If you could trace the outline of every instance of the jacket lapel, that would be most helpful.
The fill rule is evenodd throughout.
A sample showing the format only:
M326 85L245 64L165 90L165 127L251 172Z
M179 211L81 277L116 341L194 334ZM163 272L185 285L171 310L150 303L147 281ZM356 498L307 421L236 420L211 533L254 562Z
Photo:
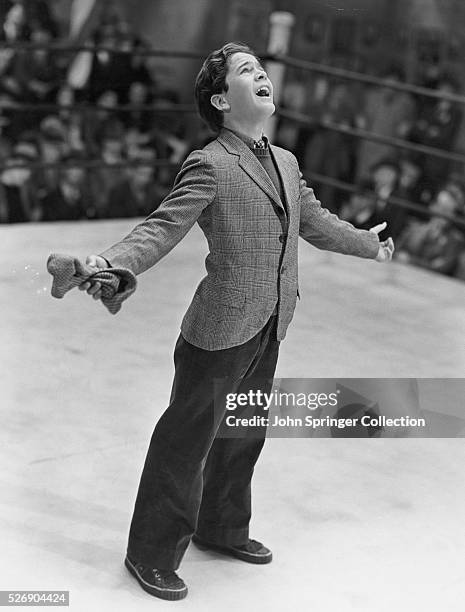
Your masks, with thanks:
M221 143L228 152L239 157L238 164L249 176L268 196L278 207L284 210L283 205L270 177L254 154L250 149L242 140L229 130L222 130L217 140Z

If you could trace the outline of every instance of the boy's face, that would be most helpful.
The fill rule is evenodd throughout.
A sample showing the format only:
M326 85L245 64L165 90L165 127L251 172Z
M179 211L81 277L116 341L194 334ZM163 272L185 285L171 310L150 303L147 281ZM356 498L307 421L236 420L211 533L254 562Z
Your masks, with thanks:
M275 109L273 101L273 87L258 59L253 55L242 52L237 52L229 58L226 80L228 91L223 94L228 106L223 111L229 114L231 119L240 119L246 117L248 121L262 122L272 115Z

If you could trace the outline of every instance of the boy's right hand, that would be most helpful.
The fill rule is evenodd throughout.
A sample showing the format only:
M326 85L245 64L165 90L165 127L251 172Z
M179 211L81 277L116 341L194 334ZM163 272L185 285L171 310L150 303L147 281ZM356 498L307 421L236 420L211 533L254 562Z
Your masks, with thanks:
M93 296L93 298L97 300L101 298L102 294L101 289L101 283L93 280L89 280L79 285L79 289L83 291L87 291L88 294ZM89 255L86 259L86 264L95 268L96 268L96 271L106 269L109 267L107 261L103 258L97 255Z

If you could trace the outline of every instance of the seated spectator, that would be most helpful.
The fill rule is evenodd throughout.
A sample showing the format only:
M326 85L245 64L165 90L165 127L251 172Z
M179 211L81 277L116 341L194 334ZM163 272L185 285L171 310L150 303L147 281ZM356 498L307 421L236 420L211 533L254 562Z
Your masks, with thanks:
M3 91L0 86L0 151L1 149L0 158L3 160L7 155L10 149L10 145L14 140L8 136L8 131L11 121L11 116L6 108L11 101L11 96Z
M387 221L387 226L386 233L396 241L407 225L408 213L407 209L390 201L390 197L401 197L400 186L401 169L399 165L396 161L387 159L381 161L372 168L372 179L374 183L377 196L376 211L372 219L372 226Z
M118 104L118 98L116 92L112 90L107 90L99 96L96 103L98 108L91 108L87 110L84 116L84 124L85 132L84 136L88 149L92 155L100 155L101 144L107 137L123 140L125 136L125 127L118 115L116 108Z
M47 117L40 123L39 141L41 161L47 164L58 164L69 151L66 144L64 128L60 120L56 117ZM39 173L38 181L39 195L43 195L56 189L59 181L59 169L56 167L44 167Z
M400 177L400 167L395 159L386 158L372 165L370 169L370 177L374 184L376 192L381 199L385 200L398 189Z
M9 48L0 49L0 65L1 89L3 94L8 94L14 98L20 97L24 93L22 86L19 81L17 74L15 74L15 59L16 55L14 50Z
M359 187L349 202L344 205L339 213L342 217L362 229L367 229L386 221L387 227L384 233L396 241L405 228L407 221L407 210L389 201L389 197L398 197L400 170L399 165L394 160L386 159L376 164L371 170L370 178L359 181Z
M2 62L2 89L16 98L18 102L33 104L44 104L52 102L54 98L54 93L60 78L60 71L55 60L55 55L46 49L36 49L30 50L23 49L12 52L6 49ZM51 26L35 18L27 24L27 42L39 45L47 45L51 42L54 35ZM43 110L38 108L21 113L22 122L22 129L32 129L45 115Z
M320 118L321 123L307 142L304 157L306 169L335 179L350 180L353 174L354 146L353 137L343 132L331 129L331 125L335 124L341 128L355 128L355 108L349 87L347 83L337 82L330 89L325 105ZM341 201L341 193L335 186L322 183L315 183L315 190L325 207L334 212L338 212Z
M153 149L145 148L139 150L137 154L131 161L138 161L140 165L128 167L125 178L111 189L108 197L107 216L112 218L127 217L146 216L156 209L166 192L158 185L154 179L154 173L153 162L155 158L155 153Z
M108 133L102 139L100 152L96 159L104 163L93 170L91 179L95 198L95 202L100 216L106 216L106 211L109 193L121 179L123 173L126 156L125 144L118 134L114 134Z
M40 207L36 194L37 190L33 180L33 172L26 164L37 160L39 155L37 147L33 142L22 141L14 147L11 158L6 161L6 167L1 171L0 178L0 223L14 223L32 221L40 220Z
M141 53L150 49L150 45L146 41L133 34L131 58L130 82L137 82L144 83L151 91L156 92L157 88L157 85L152 76L147 63L147 55Z
M56 132L57 138L63 141L62 153L65 154L72 152L88 153L85 140L84 113L80 108L75 107L75 96L73 88L64 83L57 91L56 99L56 103L59 107L56 113L45 117L41 124L43 130Z
M64 137L69 151L88 152L85 140L84 114L80 109L75 107L75 93L72 87L64 83L58 90L56 96L56 102L60 107L58 111L58 118L63 126Z
M59 31L58 24L51 7L51 0L36 0L24 2L24 0L19 0L24 3L26 12L26 22L31 30L38 26L47 30L50 32L53 38L57 38Z
M4 117L4 134L13 144L17 141L23 131L36 129L37 124L28 113L19 108L22 103L19 96L14 95L1 89L1 84L0 87L0 103L3 119Z
M111 18L108 22L101 24L94 37L94 43L103 48L94 54L87 86L90 101L96 102L105 91L112 89L117 95L118 102L124 101L130 84L131 62L131 54L124 48L125 40L121 41L120 34L117 21ZM123 48L121 48L121 42L123 43Z
M423 182L423 170L419 159L413 156L406 155L401 157L399 162L400 168L400 174L397 195L402 198L420 206L423 206L426 213L429 202L428 194L425 190ZM416 217L424 220L426 215L409 209L408 213L410 217Z
M144 83L139 81L135 81L129 86L128 99L128 104L134 108L121 114L121 119L127 130L136 131L141 135L146 137L148 141L154 123L152 110L145 108L153 102L149 87Z
M65 165L60 168L59 175L59 180L56 188L47 193L41 200L42 216L42 221L78 220L95 218L97 213L87 178L85 169L82 165L83 157L76 154L64 157L62 161Z
M465 245L463 233L456 228L450 219L440 216L432 216L430 220L422 222L414 220L402 235L397 246L396 258L400 261L410 263L449 275L453 274ZM463 208L463 192L449 188L440 190L430 206L431 212L450 216L460 214Z
M446 151L450 151L454 149L455 144L462 118L462 111L460 105L445 99L439 99L433 104L428 104L425 111L420 115L413 128L409 140L423 145L437 148ZM423 155L420 161L424 172L424 182L430 198L444 182L449 174L451 162L447 159L429 155ZM459 94L459 86L454 78L444 75L439 79L437 92L447 94Z
M357 118L357 126L381 136L393 138L406 138L409 134L416 117L416 106L414 100L410 94L383 85L368 90L365 100L364 108ZM398 151L391 145L363 139L359 146L357 158L357 168L356 175L358 179L368 176L371 165L387 157L395 156ZM390 67L383 75L388 83L399 83L404 81L403 71L396 67Z
M55 95L57 90L61 75L53 53L46 49L42 48L29 51L22 55L22 60L24 64L21 70L22 76L25 80L24 84L27 100L34 103L43 104L54 102ZM37 22L31 32L30 39L31 43L45 46L50 45L53 41L53 32ZM44 111L38 111L36 114L37 121L44 117Z
M405 228L407 221L407 210L399 205L394 204L388 199L399 196L399 187L401 171L400 167L396 161L389 159L384 159L373 166L371 170L371 179L373 182L376 195L377 195L375 212L369 222L371 227L385 221L387 222L387 226L386 233L396 241Z
M343 204L338 214L341 219L348 221L359 228L370 229L371 220L376 210L376 202L377 198L374 189L374 185L371 180L367 179L361 181L357 184L356 189L351 195L349 201Z

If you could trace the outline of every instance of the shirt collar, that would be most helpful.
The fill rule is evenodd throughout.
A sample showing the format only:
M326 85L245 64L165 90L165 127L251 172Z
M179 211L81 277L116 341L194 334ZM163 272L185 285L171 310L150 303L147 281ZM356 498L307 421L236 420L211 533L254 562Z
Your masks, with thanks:
M223 128L233 133L239 138L251 149L268 149L269 142L266 136L262 135L261 139L258 142L249 136L235 130L230 129L223 126Z

